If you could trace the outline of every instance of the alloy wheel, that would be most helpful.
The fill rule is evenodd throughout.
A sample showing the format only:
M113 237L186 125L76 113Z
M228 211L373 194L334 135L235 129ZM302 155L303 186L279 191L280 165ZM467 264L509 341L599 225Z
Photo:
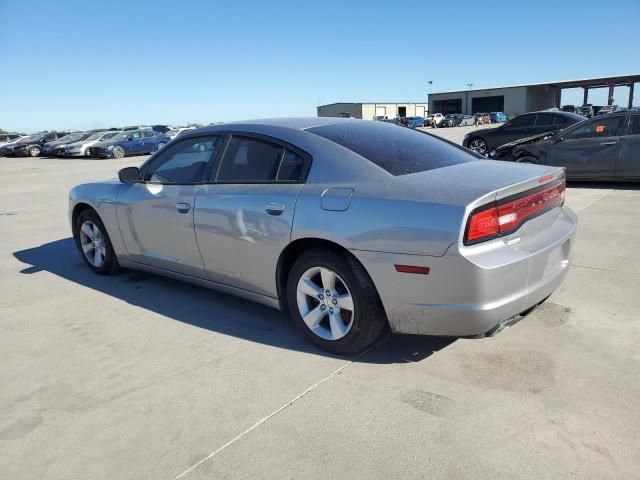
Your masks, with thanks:
M469 148L474 151L478 153L483 154L487 152L487 145L485 141L481 139L477 138L472 140L469 144Z
M29 152L32 157L36 157L40 155L41 151L40 148L36 147L32 147Z
M353 324L355 312L352 295L344 281L331 269L324 267L312 267L304 272L298 281L297 290L297 305L301 316L308 329L319 337L326 340L339 340L347 335Z
M106 250L104 238L102 233L98 227L93 222L85 221L80 228L80 242L82 250L86 258L93 266L99 268L105 263Z
M113 154L114 158L122 158L125 156L125 152L123 148L119 146L117 146L113 148Z

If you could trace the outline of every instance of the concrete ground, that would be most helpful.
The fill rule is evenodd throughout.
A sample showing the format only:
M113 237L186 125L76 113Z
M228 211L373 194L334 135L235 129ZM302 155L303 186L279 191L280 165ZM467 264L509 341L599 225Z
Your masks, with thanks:
M349 359L332 357L310 346L285 314L225 295L151 275L126 270L114 277L96 276L85 267L72 242L67 221L67 191L76 183L115 176L120 167L140 164L142 157L117 160L83 160L0 158L0 479L154 479L286 478L607 479L638 479L640 424L640 297L637 290L640 283L640 189L623 185L573 185L566 200L580 215L573 267L561 288L535 313L492 339L458 340L393 335L364 355ZM436 131L460 135L463 129Z

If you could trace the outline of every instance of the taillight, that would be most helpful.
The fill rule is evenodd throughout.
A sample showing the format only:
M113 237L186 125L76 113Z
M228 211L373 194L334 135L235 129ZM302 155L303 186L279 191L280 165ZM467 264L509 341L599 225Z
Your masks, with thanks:
M550 209L563 204L566 186L564 178L550 186L543 186L516 196L505 199L493 204L482 207L471 214L468 221L464 242L465 246L507 234L516 230L526 221Z

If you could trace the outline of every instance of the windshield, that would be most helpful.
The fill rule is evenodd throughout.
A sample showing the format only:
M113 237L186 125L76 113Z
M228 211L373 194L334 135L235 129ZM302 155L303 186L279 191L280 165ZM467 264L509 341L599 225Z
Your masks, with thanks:
M105 132L95 132L85 139L88 140L95 140L101 138L104 133Z
M83 133L72 133L74 134L70 134L66 135L59 139L60 141L71 142L76 141L81 139L86 135Z
M116 134L110 138L108 139L112 141L121 140L126 138L133 132L131 131L126 131L124 132L116 132Z

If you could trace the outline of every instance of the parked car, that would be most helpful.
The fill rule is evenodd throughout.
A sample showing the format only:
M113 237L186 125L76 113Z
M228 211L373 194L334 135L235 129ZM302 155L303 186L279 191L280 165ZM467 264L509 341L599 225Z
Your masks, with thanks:
M559 132L531 137L498 148L491 157L498 160L506 160L561 167L565 168L567 178L571 180L622 181L640 181L640 112L621 112L599 117L573 125Z
M594 106L591 104L585 104L583 105L582 105L580 113L584 116L588 118L589 118L593 117L595 113L594 110Z
M445 116L441 113L436 113L434 114L429 114L425 119L424 127L425 126L430 126L434 128L438 128L437 127Z
M485 113L478 113L474 114L476 125L490 124L491 123L491 119L489 114Z
M561 108L562 111L572 113L579 113L577 108L573 105L563 105Z
M407 126L411 128L423 127L424 125L425 119L422 117L408 117L406 118L407 122Z
M92 157L107 158L121 158L130 155L139 155L152 153L164 147L171 140L167 137L157 137L152 130L128 130L120 132L108 139L97 143L90 147L88 156Z
M507 121L507 115L502 112L492 112L488 115L490 115L490 119L491 123L502 123Z
M496 128L476 130L465 135L463 142L464 146L481 154L486 155L492 150L500 146L510 142L542 133L558 131L570 125L585 120L582 116L565 112L533 112L518 116L506 123Z
M7 144L17 141L21 138L27 137L25 135L10 133L3 133L1 134L0 135L0 147Z
M475 125L475 117L472 115L463 115L461 120L460 122L460 126L471 126Z
M194 127L179 127L181 128L176 128L169 130L163 134L167 137L173 139L178 136L184 133L194 129Z
M437 127L441 128L459 126L462 120L462 115L460 114L448 114L444 116L444 117Z
M118 131L98 131L83 139L68 144L64 146L65 156L76 157L80 157L89 156L89 148L97 143L108 140L118 134Z
M623 111L627 110L616 105L608 105L600 107L595 115L596 116L600 116L612 113Z
M67 133L51 132L49 133L42 133L31 135L16 142L0 147L0 156L26 156L37 157L41 155L43 147L47 142L56 140L68 134Z
M564 203L564 172L559 168L486 161L478 155L432 135L379 122L334 118L305 118L241 122L199 129L182 135L139 167L123 168L119 173L120 182L109 181L79 185L70 191L69 212L74 240L87 266L96 273L111 274L121 267L145 270L231 293L280 309L287 309L308 338L319 347L338 354L351 354L369 347L389 326L392 332L452 336L491 335L520 319L548 297L566 277L577 218Z
M41 152L46 156L64 156L66 152L65 148L68 144L76 142L87 138L93 134L92 130L85 132L71 132L57 140L45 143Z

